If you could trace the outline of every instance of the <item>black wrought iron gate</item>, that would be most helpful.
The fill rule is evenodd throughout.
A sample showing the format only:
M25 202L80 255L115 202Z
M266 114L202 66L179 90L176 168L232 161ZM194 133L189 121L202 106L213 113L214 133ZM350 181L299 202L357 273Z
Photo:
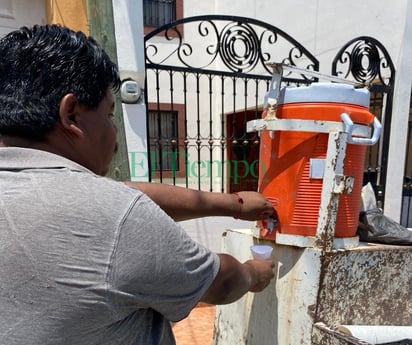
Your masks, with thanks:
M203 190L228 192L256 189L259 164L259 138L257 134L246 133L246 122L261 117L264 98L273 72L266 64L272 62L281 62L301 68L319 71L319 61L304 46L276 27L255 19L231 16L211 15L186 18L158 28L145 36L146 76L146 93L148 125L150 180L165 183L170 183ZM383 122L384 130L379 145L369 150L365 164L365 181L371 181L379 193L379 199L383 199L391 116L393 83L395 71L389 55L383 46L372 37L358 37L344 45L333 60L331 73L345 79L370 84L371 98L371 110ZM306 85L318 80L296 72L291 72L283 77L282 84Z

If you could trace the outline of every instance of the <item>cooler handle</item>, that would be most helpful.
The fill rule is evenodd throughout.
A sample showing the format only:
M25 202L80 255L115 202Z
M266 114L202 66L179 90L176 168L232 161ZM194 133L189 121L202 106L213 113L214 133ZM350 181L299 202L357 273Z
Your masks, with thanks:
M350 117L347 113L342 113L341 118L345 125L346 131L347 134L348 132L348 140L347 138L348 143L352 144L361 145L374 145L379 139L381 131L382 126L378 119L376 117L374 118L373 129L373 133L372 138L368 138L352 137L353 128L354 124Z

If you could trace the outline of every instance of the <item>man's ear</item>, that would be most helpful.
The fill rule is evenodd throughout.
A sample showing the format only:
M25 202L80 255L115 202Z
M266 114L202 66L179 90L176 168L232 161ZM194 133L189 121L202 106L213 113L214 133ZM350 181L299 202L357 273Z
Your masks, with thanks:
M84 131L79 127L77 122L79 114L79 104L75 95L70 93L64 96L61 100L59 108L60 122L63 128L69 131L77 136L82 136Z

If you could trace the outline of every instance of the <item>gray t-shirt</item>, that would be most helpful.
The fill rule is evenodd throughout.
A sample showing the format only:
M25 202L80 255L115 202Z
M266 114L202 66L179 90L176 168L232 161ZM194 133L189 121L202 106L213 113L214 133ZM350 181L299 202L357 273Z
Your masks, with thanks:
M0 148L0 345L83 345L174 344L170 322L185 318L213 281L219 269L219 257L191 239L181 228L144 194L121 183L95 175L83 167L62 157L43 151L18 148Z

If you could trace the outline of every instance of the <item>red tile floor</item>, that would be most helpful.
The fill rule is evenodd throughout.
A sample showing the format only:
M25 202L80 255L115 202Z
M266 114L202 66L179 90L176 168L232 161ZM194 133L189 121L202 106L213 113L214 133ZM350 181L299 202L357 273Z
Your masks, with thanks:
M196 308L194 308L187 318L173 325L173 330L176 340L176 345L212 345L213 341L213 335L215 311L215 306L200 303Z

